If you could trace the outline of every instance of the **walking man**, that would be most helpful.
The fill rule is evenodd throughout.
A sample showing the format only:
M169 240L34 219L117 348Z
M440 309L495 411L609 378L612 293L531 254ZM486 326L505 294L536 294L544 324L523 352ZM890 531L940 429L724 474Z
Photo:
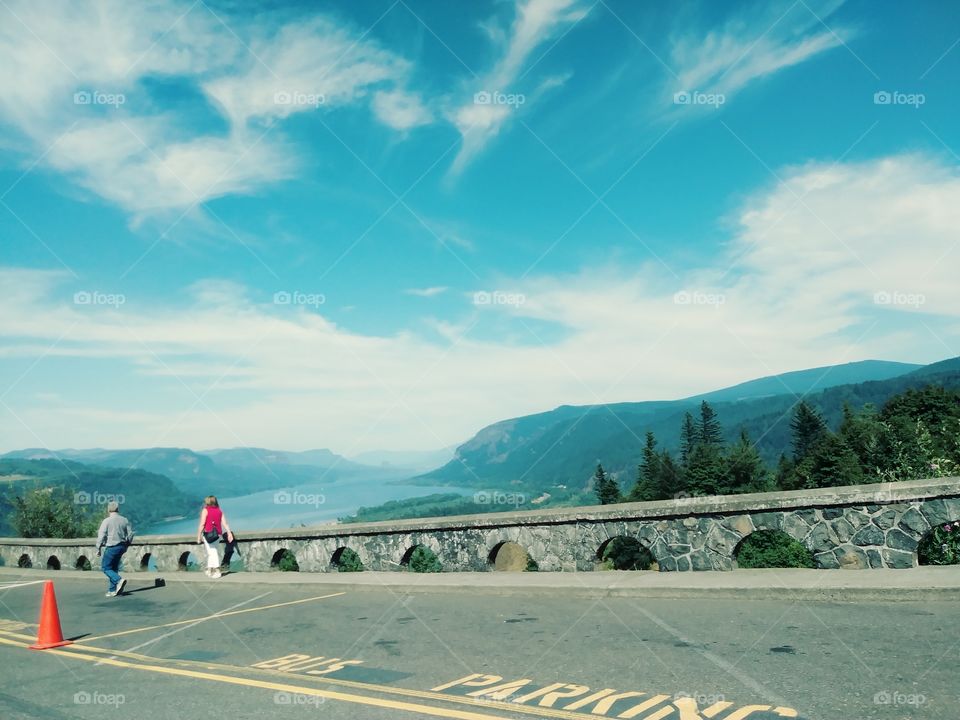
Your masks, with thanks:
M109 580L109 587L105 597L114 597L122 593L126 580L119 575L118 570L122 556L132 542L134 535L132 528L128 520L119 513L119 504L112 500L107 505L108 515L100 525L97 538L98 556L102 554L102 570Z

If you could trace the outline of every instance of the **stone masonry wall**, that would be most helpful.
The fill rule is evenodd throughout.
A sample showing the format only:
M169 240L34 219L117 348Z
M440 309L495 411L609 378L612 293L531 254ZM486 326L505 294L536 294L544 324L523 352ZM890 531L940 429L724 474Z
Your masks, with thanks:
M239 534L242 559L247 570L270 570L280 550L292 551L304 573L337 571L331 561L338 549L348 547L358 554L366 569L381 571L403 570L402 559L415 546L424 545L436 553L446 571L487 571L500 543L519 543L543 571L590 571L596 567L604 543L615 537L635 538L652 553L662 571L732 570L740 541L757 530L783 531L810 549L819 568L908 568L917 565L916 547L933 526L960 519L960 478L926 481L720 498L703 498L667 503L645 503L381 523L330 526L277 532L247 532ZM34 568L45 568L50 557L56 558L62 569L74 569L81 555L97 570L99 566L93 539L51 540L0 538L0 562L14 568L25 554ZM187 536L146 536L139 538L124 557L124 572L138 571L147 552L161 572L183 570L185 554L192 553L194 562L203 567L204 551Z

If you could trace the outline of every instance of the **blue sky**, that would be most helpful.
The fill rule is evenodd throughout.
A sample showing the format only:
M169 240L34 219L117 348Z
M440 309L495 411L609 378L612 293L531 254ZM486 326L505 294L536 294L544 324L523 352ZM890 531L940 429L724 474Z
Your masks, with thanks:
M560 405L679 397L782 371L869 358L929 362L960 354L957 229L960 225L958 97L960 22L951 4L853 1L639 3L610 0L509 0L469 3L371 1L360 3L111 3L5 3L0 9L0 236L2 244L0 448L151 445L325 447L347 454L378 448L425 449L458 443L489 422Z

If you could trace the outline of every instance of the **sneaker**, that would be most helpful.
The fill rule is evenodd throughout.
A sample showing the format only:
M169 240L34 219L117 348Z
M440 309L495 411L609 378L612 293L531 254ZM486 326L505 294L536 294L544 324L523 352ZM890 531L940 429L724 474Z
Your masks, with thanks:
M222 572L218 569L214 569L216 570L213 570L210 576L213 579L218 579L222 577Z
M124 588L127 582L126 578L121 578L117 585L116 590L114 594L116 596L121 595Z
M106 597L111 598L116 596L116 592L108 591L107 591L105 595Z
M209 568L205 568L204 573L208 578L212 577L212 570Z

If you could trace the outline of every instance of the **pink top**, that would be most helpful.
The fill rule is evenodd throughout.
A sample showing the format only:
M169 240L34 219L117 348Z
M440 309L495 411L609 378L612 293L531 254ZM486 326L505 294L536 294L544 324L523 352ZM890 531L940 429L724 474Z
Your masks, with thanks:
M222 534L221 522L223 513L219 507L211 506L206 508L207 513L204 528L204 532L208 532L213 529Z

